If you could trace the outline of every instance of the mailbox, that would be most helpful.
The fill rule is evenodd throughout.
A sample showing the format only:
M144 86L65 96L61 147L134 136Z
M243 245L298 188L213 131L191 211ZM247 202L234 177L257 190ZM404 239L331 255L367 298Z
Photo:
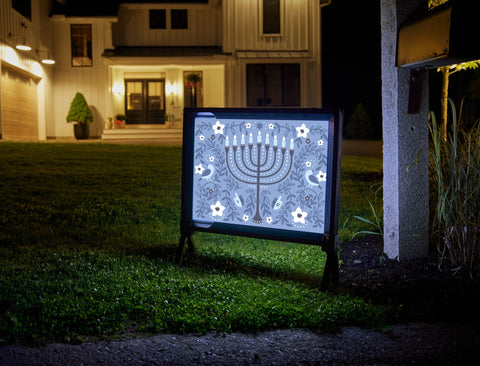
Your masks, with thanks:
M478 14L475 10L476 1L462 0L448 2L422 15L408 19L399 29L397 47L397 66L412 68L433 68L480 59L480 43L476 38L478 34Z

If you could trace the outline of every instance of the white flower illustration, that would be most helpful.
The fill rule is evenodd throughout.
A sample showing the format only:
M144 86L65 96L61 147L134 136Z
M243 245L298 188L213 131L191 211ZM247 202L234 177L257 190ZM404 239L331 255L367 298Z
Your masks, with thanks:
M306 167L311 167L311 163L312 162L308 161L304 164L306 164Z
M243 219L246 223L249 219L249 216L245 214L244 216L243 214Z
M296 211L291 212L292 215L294 220L294 223L298 223L305 224L305 218L307 217L308 213L303 211L302 210L300 207L297 207Z
M251 128L251 123L246 123L246 128L249 129Z
M273 220L271 216L270 216L266 218L266 222L270 224L270 222L271 224Z
M203 168L202 164L198 164L200 165L196 165L195 168L195 173L198 174L202 174L204 172L205 168Z
M271 122L268 126L269 129L274 129L274 124L272 123Z
M318 145L319 146L323 146L324 142L321 138L320 141L319 139L317 143Z
M316 178L317 178L319 182L324 181L326 181L326 173L321 171L321 169L317 175L316 174Z
M223 214L224 209L225 211L225 206L221 206L223 205L219 202L221 201L217 201L216 204L212 205L210 205L211 211L212 209L212 216L220 216L220 218Z
M214 162L215 159L214 156L210 156L209 159L210 162Z
M302 137L307 138L307 135L310 131L310 129L306 127L307 126L303 123L300 127L296 127L297 133L297 137Z
M204 135L200 135L199 138L202 142L205 138Z
M213 129L215 134L223 134L223 130L225 126L226 125L222 124L218 121L216 121L216 124L212 126Z

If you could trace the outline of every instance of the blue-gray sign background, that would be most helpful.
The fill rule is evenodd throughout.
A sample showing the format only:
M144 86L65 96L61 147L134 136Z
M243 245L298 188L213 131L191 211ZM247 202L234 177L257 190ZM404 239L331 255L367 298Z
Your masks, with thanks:
M239 225L262 227L319 233L324 233L325 205L327 176L328 120L303 120L224 119L208 116L196 116L195 121L192 220L203 222L221 222Z

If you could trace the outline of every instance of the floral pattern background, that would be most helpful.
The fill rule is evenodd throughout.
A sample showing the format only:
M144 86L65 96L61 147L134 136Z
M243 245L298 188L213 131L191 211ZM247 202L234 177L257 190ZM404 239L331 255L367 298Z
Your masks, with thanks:
M320 233L324 233L324 222L327 175L328 127L329 121L307 120L260 120L218 119L214 117L197 117L195 121L194 152L194 187L192 207L193 219L208 222L222 222L235 224ZM265 145L267 138L269 145L269 156L272 161L274 144L278 146L277 157L277 164L280 165L282 143L285 147L285 167L277 176L273 175L268 179L268 184L260 184L258 191L255 178L242 177L234 162L233 145L237 146L236 158L242 168L240 144L244 141L246 154L245 161L249 161L249 141L253 144L252 156L255 163L258 143L261 143L261 162L267 159ZM267 182L267 177L259 182ZM229 160L227 164L227 147Z

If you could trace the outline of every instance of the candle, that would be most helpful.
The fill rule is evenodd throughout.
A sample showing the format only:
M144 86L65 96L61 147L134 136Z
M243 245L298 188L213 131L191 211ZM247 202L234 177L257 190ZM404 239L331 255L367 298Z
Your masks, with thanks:
M252 133L250 133L249 138L249 144L253 144L253 138Z
M275 135L274 138L274 147L277 147L278 142L277 141L277 135Z
M237 144L237 137L238 136L234 135L233 140L233 146L236 146Z
M230 137L226 136L225 143L225 147L229 147L229 138Z
M258 132L257 143L261 143L261 132L260 131Z
M266 136L265 145L269 145L269 135L267 132Z
M241 141L241 145L245 145L245 136L246 135L242 134Z
M294 146L293 137L290 142L290 150L294 150Z
M286 146L285 136L284 138L283 136L282 143L282 148L285 148Z

